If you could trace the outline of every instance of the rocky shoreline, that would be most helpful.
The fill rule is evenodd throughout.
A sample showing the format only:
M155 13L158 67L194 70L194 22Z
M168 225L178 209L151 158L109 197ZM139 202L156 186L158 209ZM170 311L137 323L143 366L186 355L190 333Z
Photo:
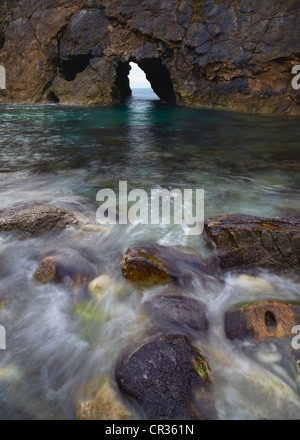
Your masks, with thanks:
M120 355L115 365L114 380L125 401L112 389L111 380L95 387L93 397L88 400L86 393L81 394L77 407L78 418L82 420L100 419L106 417L130 420L130 407L143 416L152 419L216 419L217 415L211 393L214 380L214 372L208 358L198 345L199 336L205 337L210 327L207 306L203 301L182 295L182 288L193 284L193 274L197 274L203 283L213 279L222 287L222 275L230 269L239 271L242 289L243 283L255 293L258 300L235 304L224 312L224 333L233 344L249 340L257 344L265 341L280 340L290 346L293 327L300 324L300 303L285 301L284 294L281 301L272 299L272 284L263 279L246 274L258 268L299 274L299 252L300 218L267 219L241 215L207 219L205 223L205 240L215 248L213 254L207 261L196 253L156 245L126 249L122 256L122 278L134 288L142 285L147 287L166 286L165 294L152 296L144 305L143 310L153 326L152 334L148 332L141 336L141 342L125 349ZM1 234L20 233L26 239L71 227L77 229L83 228L91 234L104 232L99 225L88 224L71 212L54 206L34 204L26 204L0 210ZM46 284L51 282L62 283L73 289L87 288L92 296L100 296L110 282L108 275L98 273L93 263L74 251L66 249L47 256L36 270L34 277L36 283ZM90 298L76 307L76 313L84 319L102 319L98 312L89 307ZM291 355L298 369L297 352L291 349ZM270 300L260 300L260 294L270 296Z

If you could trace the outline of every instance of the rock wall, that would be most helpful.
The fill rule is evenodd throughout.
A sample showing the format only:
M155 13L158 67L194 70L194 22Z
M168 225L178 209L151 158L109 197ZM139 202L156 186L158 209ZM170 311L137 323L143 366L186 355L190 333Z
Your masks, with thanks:
M295 91L291 86L293 66L300 64L300 4L298 0L74 0L24 0L17 2L11 0L0 2L0 63L7 69L7 90L0 93L0 101L53 102L76 104L108 104L119 101L131 93L128 80L129 62L134 61L144 70L154 90L160 98L191 106L221 108L259 112L270 112L300 114L300 92Z

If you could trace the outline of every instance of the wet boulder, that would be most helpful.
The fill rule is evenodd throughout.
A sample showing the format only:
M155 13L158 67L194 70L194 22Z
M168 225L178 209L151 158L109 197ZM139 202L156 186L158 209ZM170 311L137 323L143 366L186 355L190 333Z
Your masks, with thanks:
M245 215L227 215L205 220L205 234L206 238L216 251L218 258L221 267L227 269L241 267L256 267L274 269L294 269L300 272L300 217L280 218L270 219Z
M208 329L207 308L205 304L200 301L190 297L171 295L155 295L145 302L144 307L145 310L154 322L161 327L177 330L181 330L189 334L194 335L200 332L205 333Z
M28 236L34 236L44 234L56 230L60 230L72 225L77 225L78 222L74 214L64 209L57 207L48 205L36 204L19 204L12 207L0 210L0 231L18 231Z
M262 341L272 339L288 339L292 340L292 328L300 323L300 304L275 301L259 301L235 305L226 311L225 316L225 333L227 337L232 340L243 340L248 339L256 341Z
M157 336L124 353L118 361L115 370L115 378L120 389L129 400L134 403L147 420L182 420L201 419L213 417L211 403L208 393L212 380L210 367L208 361L202 352L191 344L190 340L185 335L170 334ZM198 392L198 399L195 398Z
M180 249L174 247L160 246L153 245L152 247L143 247L126 250L123 255L122 270L123 276L130 281L147 283L152 284L160 284L173 283L181 286L190 284L195 277L201 277L202 281L216 273L216 266L213 260L204 261L201 256L194 252L185 252Z
M150 253L145 250L135 250L133 251L128 251L125 256L122 264L123 264L122 272L124 277L130 281L139 282L157 283L162 284L170 282L172 279L166 264L154 255Z
M97 276L97 271L94 265L84 258L78 252L71 250L59 253L55 253L44 259L34 274L33 278L41 284L46 284L52 281L74 287L80 287L87 284Z

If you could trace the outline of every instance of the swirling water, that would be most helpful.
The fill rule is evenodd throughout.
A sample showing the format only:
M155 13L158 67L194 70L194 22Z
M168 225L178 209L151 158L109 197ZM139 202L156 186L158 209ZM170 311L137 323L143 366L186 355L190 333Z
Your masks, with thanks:
M39 202L61 206L94 218L97 209L96 194L102 188L118 189L119 181L127 181L129 188L201 189L205 189L205 216L235 213L267 216L300 215L300 172L299 150L300 128L299 119L274 116L262 116L183 108L158 101L149 91L139 90L132 99L120 105L90 108L65 107L54 105L0 105L0 209L22 202ZM91 377L111 374L116 358L125 346L139 340L145 332L151 333L152 323L141 314L143 302L155 293L163 292L163 288L145 289L137 288L122 279L120 253L133 244L145 241L171 246L189 246L201 253L207 252L201 238L186 236L181 226L114 226L107 234L77 232L75 228L41 237L24 239L16 234L0 233L0 302L7 305L0 310L0 324L6 327L7 349L0 352L0 418L55 419L76 418L76 395ZM284 277L264 271L259 275L274 284L274 293L258 294L241 286L236 273L227 274L221 287L214 284L203 286L200 280L195 280L193 286L181 293L198 298L208 305L210 324L210 336L196 341L210 360L214 376L213 393L219 418L227 419L300 418L300 399L296 372L282 344L234 345L225 339L223 325L225 309L238 301L269 298L288 300L300 300L300 286L293 273ZM39 263L54 250L73 249L95 264L99 272L109 274L112 282L96 302L101 311L101 325L94 327L88 322L83 330L74 311L84 299L86 292L55 284L39 285L31 279Z

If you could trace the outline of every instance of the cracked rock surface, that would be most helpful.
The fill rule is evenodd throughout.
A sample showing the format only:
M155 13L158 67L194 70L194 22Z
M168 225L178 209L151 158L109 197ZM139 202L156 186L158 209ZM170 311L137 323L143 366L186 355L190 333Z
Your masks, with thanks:
M216 250L221 268L232 268L245 266L250 267L256 267L274 269L289 269L300 270L300 217L280 218L269 219L244 215L227 215L218 217L205 220L205 233L206 237Z

